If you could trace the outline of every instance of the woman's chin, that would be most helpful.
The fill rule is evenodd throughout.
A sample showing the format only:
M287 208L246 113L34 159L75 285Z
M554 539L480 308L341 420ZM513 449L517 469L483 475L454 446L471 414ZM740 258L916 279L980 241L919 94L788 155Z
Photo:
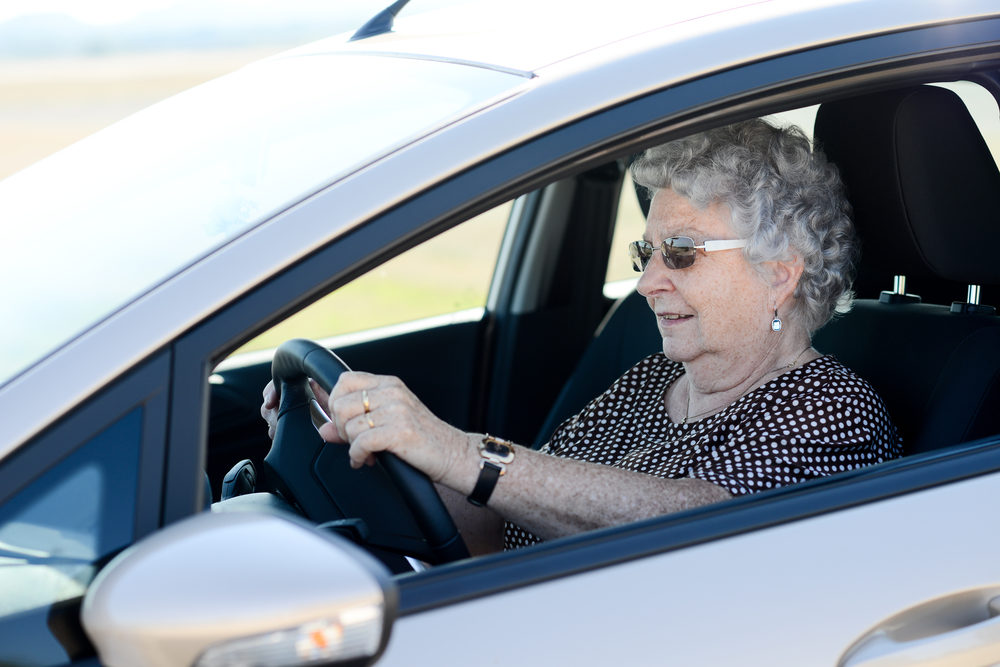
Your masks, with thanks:
M689 345L680 344L680 342L667 337L662 338L662 350L665 356L669 359L676 362L683 363L693 360L697 355L697 351L693 350Z

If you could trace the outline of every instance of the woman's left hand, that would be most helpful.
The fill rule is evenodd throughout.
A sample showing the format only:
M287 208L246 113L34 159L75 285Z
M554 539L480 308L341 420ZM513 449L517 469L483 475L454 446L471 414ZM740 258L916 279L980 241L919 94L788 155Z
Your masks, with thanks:
M439 419L396 377L374 375L361 372L344 372L330 394L327 406L332 421L320 427L320 435L328 442L348 443L351 465L355 468L374 464L374 453L381 451L390 451L426 474L435 482L441 482L452 467L469 449L469 436Z

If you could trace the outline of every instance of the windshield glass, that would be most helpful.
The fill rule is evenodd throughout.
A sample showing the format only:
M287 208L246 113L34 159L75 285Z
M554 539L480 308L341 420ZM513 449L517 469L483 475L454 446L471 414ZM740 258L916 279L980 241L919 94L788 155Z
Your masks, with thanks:
M305 55L262 62L157 104L0 182L0 216L5 238L0 247L0 309L5 321L0 330L0 383L202 255L349 172L445 122L473 111L524 82L522 78L481 68L421 60L340 55Z

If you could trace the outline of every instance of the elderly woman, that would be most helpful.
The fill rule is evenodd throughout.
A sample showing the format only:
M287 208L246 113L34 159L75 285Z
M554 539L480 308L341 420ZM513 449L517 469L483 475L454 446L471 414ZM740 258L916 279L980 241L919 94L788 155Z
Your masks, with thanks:
M481 434L462 432L435 418L398 379L361 373L344 373L327 402L333 421L320 430L326 440L349 444L352 465L361 466L380 450L392 451L437 482L473 552L498 547L503 532L507 548L690 508L887 460L900 454L901 441L880 398L869 384L830 356L822 356L810 346L811 334L849 303L855 244L838 174L798 131L778 129L756 119L698 134L648 150L632 167L633 178L653 194L643 239L630 244L630 255L641 276L636 289L646 298L662 338L662 351L641 361L578 414L561 425L539 452ZM277 399L269 386L261 412L269 420Z

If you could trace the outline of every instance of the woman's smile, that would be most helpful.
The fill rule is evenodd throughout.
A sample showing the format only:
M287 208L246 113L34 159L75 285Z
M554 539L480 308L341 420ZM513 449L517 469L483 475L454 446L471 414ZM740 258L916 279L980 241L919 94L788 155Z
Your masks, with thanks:
M692 314L686 314L667 312L660 313L657 313L658 324L659 323L661 327L670 327L678 325L694 317Z

